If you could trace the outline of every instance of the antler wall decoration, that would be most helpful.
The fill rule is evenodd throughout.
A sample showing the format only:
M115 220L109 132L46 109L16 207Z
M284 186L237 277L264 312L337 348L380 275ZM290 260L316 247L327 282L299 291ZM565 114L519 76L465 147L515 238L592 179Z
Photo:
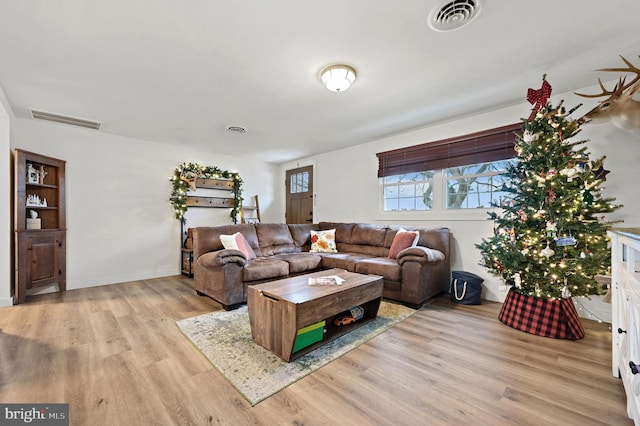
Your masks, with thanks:
M630 82L626 83L626 77L620 77L617 83L613 89L609 90L605 87L600 78L597 79L602 92L598 94L585 94L575 93L576 95L588 98L592 98L607 97L595 107L578 120L579 121L597 123L612 122L615 126L628 131L640 132L640 97L634 100L634 97L640 93L640 69L634 65L624 57L620 56L628 67L607 68L601 69L598 71L633 73L637 74Z

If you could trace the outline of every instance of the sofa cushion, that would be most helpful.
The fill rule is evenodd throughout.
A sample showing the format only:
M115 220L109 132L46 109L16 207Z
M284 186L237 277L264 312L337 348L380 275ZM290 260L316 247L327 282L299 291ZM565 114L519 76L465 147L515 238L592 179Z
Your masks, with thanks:
M269 246L273 246L285 244L293 244L293 240L287 224L271 223L268 224L256 224L255 227L259 243L259 245L264 247Z
M192 228L194 257L196 259L204 254L208 252L220 250L224 249L219 237L222 234L226 234L224 225L217 227L198 227Z
M342 243L338 242L337 245L338 252L342 252L363 255L370 257L388 257L389 249L385 247L381 247L365 245L356 244Z
M278 254L273 257L285 261L289 264L289 274L296 274L304 272L310 272L321 268L322 256L315 254L306 252L302 253Z
M362 259L355 264L355 272L363 274L369 274L382 276L385 280L392 281L401 281L401 267L395 259L378 257L374 258Z
M354 223L347 223L325 222L319 222L319 229L321 230L336 229L336 242L351 242L352 232L355 225Z
M317 231L310 231L311 245L310 252L323 253L333 253L337 252L335 238L335 229L329 229L331 230Z
M247 260L251 260L257 257L254 251L248 243L245 237L239 232L237 232L232 235L220 235L220 239L225 249L238 250L245 256Z
M406 227L409 230L418 230L420 235L417 245L420 246L427 247L441 251L447 258L449 257L450 239L450 230L445 227L433 226L435 227L422 227L424 228Z
M335 268L344 269L355 273L355 264L362 260L373 257L374 256L369 256L352 253L322 253L322 269L328 269Z
M248 244L254 251L257 257L263 256L260 249L255 227L254 225L250 224L236 224L234 225L228 225L226 228L228 232L225 234L232 234L236 232L240 232L245 238Z
M296 246L300 247L304 251L309 252L311 244L310 233L311 229L315 231L319 230L319 226L316 224L288 224L289 229L292 237Z
M289 264L285 261L271 257L259 257L254 259L246 264L243 269L243 279L245 282L256 281L281 277L289 275Z
M356 224L353 229L351 241L349 241L353 244L368 245L373 246L384 247L386 234L389 229L387 226L364 224Z
M416 231L406 231L401 228L396 234L390 248L388 257L392 259L396 259L399 253L403 250L407 248L415 246L419 237L419 233Z
M261 252L263 256L270 256L281 253L287 253L298 252L301 250L296 245L292 237L287 224L282 224L271 223L267 224L256 224L255 228Z

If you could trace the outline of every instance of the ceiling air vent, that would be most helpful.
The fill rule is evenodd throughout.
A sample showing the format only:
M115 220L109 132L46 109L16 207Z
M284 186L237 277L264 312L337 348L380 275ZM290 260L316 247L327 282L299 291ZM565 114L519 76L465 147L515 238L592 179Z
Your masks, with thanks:
M244 127L240 126L232 125L230 125L225 128L230 132L237 133L244 133L248 132L248 129Z
M42 120L71 125L97 130L100 130L103 123L95 121L62 115L38 110L33 109L29 109L30 114L32 118Z
M461 28L471 22L479 14L480 10L479 0L458 0L450 1L444 2L439 6L432 10L429 16L429 25L433 30L441 32L450 31Z

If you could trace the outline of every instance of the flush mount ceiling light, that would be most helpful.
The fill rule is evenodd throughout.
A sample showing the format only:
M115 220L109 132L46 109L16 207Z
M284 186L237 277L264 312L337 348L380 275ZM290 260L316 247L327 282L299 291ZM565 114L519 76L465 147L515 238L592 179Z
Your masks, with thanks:
M347 65L337 64L324 67L320 73L320 77L322 82L327 89L334 92L342 92L347 90L352 85L356 78L356 73L354 69Z

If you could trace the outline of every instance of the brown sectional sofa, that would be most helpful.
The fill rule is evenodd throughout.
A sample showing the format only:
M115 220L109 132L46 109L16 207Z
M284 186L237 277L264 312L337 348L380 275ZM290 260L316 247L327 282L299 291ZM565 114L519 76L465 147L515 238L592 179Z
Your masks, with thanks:
M194 265L194 282L197 293L208 296L219 302L227 309L231 309L247 301L247 286L323 269L339 268L358 273L379 275L384 278L383 297L401 302L412 307L419 307L428 299L446 290L450 278L449 255L449 229L445 227L402 227L407 230L420 232L417 246L402 250L395 260L387 256L399 226L352 223L321 222L317 224L244 224L191 228ZM310 231L335 229L337 253L319 253L309 252L311 246ZM240 251L224 249L219 235L229 235L241 232L258 257L249 261Z

